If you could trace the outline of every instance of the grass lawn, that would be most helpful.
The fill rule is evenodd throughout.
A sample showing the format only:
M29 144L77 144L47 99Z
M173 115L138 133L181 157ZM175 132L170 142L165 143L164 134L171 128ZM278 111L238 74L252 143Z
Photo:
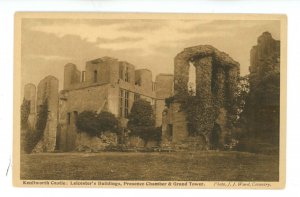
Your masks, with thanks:
M90 153L62 153L40 154L31 154L21 155L21 179L36 180L42 179L53 180L144 180L161 181L165 180L176 181L268 181L278 181L279 177L279 160L277 155L267 155L238 152L204 152L182 152L160 153L143 153L139 152L135 153L112 152Z

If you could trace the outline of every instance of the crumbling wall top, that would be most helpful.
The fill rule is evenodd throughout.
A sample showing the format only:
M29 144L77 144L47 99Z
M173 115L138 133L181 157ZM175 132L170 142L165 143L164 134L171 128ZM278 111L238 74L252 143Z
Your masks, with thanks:
M177 60L178 61L183 61L181 60L189 61L193 62L196 59L200 59L208 56L212 56L216 62L217 63L221 65L225 65L227 66L239 68L239 63L234 60L227 54L223 52L222 52L210 45L197 45L199 46L194 46L186 48L181 52L176 55L175 60L175 64Z

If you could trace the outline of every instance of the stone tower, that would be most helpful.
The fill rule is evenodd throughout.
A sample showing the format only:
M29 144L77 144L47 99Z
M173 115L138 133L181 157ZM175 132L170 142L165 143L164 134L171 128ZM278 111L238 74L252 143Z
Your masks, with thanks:
M33 151L34 152L51 152L55 151L58 120L58 79L52 76L48 76L43 79L43 81L42 79L38 85L37 92L37 109L38 109L46 102L48 106L48 116L45 131L44 129L43 137L36 146Z
M279 144L279 134L280 112L280 40L275 40L269 32L265 32L257 38L257 45L253 46L250 52L250 63L249 72L250 70L249 79L250 89L244 109L243 114L242 114L247 121L245 126L249 133L255 137L264 141L264 143L269 143L277 145Z
M182 103L186 100L189 95L188 90L189 72L190 62L196 69L196 98L198 103L195 104L194 108L198 110L197 117L196 127L194 132L204 136L207 143L209 143L211 134L217 128L219 135L219 144L224 144L224 137L228 131L229 121L229 117L232 112L231 108L234 100L237 87L237 82L239 75L239 63L233 60L230 56L225 53L220 51L213 47L208 45L201 45L197 46L191 47L185 49L176 56L174 60L174 98L168 110L164 113L164 123L169 119L168 127L163 128L163 134L169 132L172 136L172 142L180 142L189 136L187 117L185 110L181 108ZM173 130L171 132L167 130Z
M257 85L266 74L275 73L279 73L280 71L280 41L273 39L271 34L269 32L265 32L260 36L258 37L257 41L257 45L253 46L250 52L250 65L249 69L250 73L250 88L252 88Z
M32 128L34 128L36 119L36 86L34 84L28 83L30 84L26 84L24 88L24 98L25 100L30 102L30 110L28 118L28 125Z

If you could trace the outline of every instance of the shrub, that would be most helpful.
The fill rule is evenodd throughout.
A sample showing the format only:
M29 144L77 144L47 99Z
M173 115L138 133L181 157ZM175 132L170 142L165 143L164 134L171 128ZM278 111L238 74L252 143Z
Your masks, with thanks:
M110 131L116 133L120 132L120 125L118 120L112 113L108 112L102 112L99 114L95 113L97 112L89 111L82 111L78 116L76 124L77 127L80 131L85 132L91 136L97 136L106 131Z
M24 98L23 101L22 105L21 106L21 129L27 129L28 127L28 119L30 111L30 101L29 101Z
M150 140L157 141L157 142L161 141L161 127L148 127L138 126L136 127L131 127L131 131L130 136L136 136L141 138L145 143L145 147Z
M145 100L141 99L140 99L136 101L135 101L132 106L131 111L128 117L129 121L128 122L128 127L134 126L153 127L155 124L153 110L149 102Z
M128 128L131 132L130 131L130 136L135 136L139 137L144 140L146 146L149 140L161 141L161 128L159 127L155 128L155 123L153 111L151 106L150 103L142 99L141 99L134 102L131 111L129 115Z
M48 116L48 103L46 99L41 106L40 104L38 111L37 118L35 129L30 128L27 126L24 132L24 133L21 137L21 148L27 153L31 153L34 148L42 138L46 127ZM23 125L25 123L25 119L24 118L24 122ZM22 117L24 116L25 118L25 115L23 114ZM21 109L21 114L23 113L22 111ZM28 115L27 118L28 120Z

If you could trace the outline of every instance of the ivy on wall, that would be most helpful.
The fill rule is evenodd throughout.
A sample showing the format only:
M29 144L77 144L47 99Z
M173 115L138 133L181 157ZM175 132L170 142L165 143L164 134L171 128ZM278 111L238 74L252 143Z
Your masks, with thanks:
M21 126L24 124L23 126L26 126L26 128L23 127L25 131L25 134L20 138L22 138L21 143L21 147L24 151L26 153L31 153L34 148L42 138L46 127L48 116L48 103L47 98L43 103L43 104L39 106L38 110L37 119L36 123L35 128L29 128L27 124L27 123L29 112L28 101L27 103L24 99L22 106L21 107ZM26 122L25 124L25 120L26 118Z
M104 111L99 114L93 111L84 111L79 114L76 123L76 127L80 130L78 131L84 132L88 134L93 137L101 135L102 132L109 131L115 133L119 133L120 129L120 125L119 121L115 116L115 115L109 112Z
M30 101L29 101L24 98L23 101L23 102L21 106L21 129L28 129L28 119L30 112Z

